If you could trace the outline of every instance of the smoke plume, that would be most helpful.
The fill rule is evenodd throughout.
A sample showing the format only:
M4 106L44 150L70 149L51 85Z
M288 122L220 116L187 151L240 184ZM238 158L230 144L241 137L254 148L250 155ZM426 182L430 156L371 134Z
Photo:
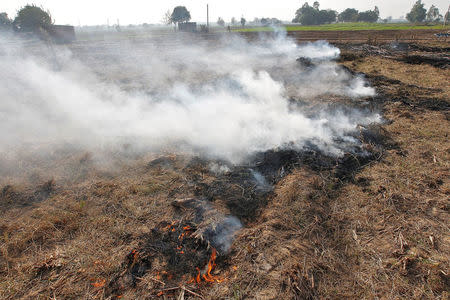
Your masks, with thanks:
M193 37L186 39L176 34L163 37L153 36L139 40L110 39L80 42L70 46L55 46L49 51L47 45L36 42L26 42L10 37L0 39L0 132L2 139L0 155L12 159L22 151L49 151L57 147L70 146L98 153L123 149L123 145L130 145L136 151L156 151L167 150L193 152L238 163L253 153L280 147L300 149L307 143L312 143L324 152L340 156L344 150L336 141L345 140L357 143L350 135L358 126L381 121L378 114L355 111L323 110L306 114L299 106L292 106L291 96L304 100L330 95L352 98L374 96L374 90L365 83L363 78L354 77L334 62L340 50L323 41L300 46L283 36L251 43L237 37L208 41ZM305 68L296 62L297 57L307 57L314 62L314 68Z

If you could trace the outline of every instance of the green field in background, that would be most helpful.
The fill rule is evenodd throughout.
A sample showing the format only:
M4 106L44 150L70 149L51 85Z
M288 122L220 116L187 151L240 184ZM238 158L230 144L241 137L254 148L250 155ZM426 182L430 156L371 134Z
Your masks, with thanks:
M441 25L419 25L400 23L391 24L371 23L337 23L335 24L330 24L309 26L295 25L290 25L282 26L288 31L340 31L363 30L403 30L426 29L435 29L448 30L450 29L450 25L445 26ZM271 31L275 30L271 27L266 27L262 26L260 27L255 27L239 28L233 29L233 31L242 32L258 32Z

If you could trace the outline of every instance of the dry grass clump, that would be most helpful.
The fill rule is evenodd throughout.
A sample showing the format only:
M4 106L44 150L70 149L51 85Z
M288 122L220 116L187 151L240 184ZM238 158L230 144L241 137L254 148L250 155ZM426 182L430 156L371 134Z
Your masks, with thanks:
M368 74L385 76L402 82L408 85L414 85L426 88L439 89L437 95L443 98L450 99L450 86L449 88L450 69L441 69L428 65L423 64L421 65L413 65L395 61L391 59L376 57L368 57L357 64L358 71Z
M448 146L444 141L448 131L442 114L427 112L420 117L424 120L419 125L407 118L398 118L386 128L390 132L401 131L401 137L398 141L402 150L389 153L383 161L365 170L359 175L357 180L364 180L365 184L350 184L344 187L339 198L339 208L336 213L347 220L347 229L354 237L353 247L357 251L360 262L353 271L360 285L366 289L366 297L376 296L427 298L445 298L448 291L447 271L449 264L448 254L450 250L448 240L448 196L449 192L448 171ZM433 135L419 138L422 132L431 131L433 127ZM442 160L438 162L437 157Z
M20 194L14 190L24 190L33 196L32 187L7 187L16 198L8 198L9 202L2 202L4 208L0 222L0 249L2 254L0 258L0 294L9 299L23 298L28 299L59 297L70 298L94 298L104 293L105 284L120 267L126 254L137 244L137 237L148 231L167 214L169 202L165 200L172 189L182 185L181 179L174 170L146 166L139 162L140 167L132 166L122 169L124 176L118 176L102 178L97 174L93 179L89 177L77 184L59 186L45 199L28 203L24 201L18 207L14 201ZM30 199L24 196L19 199Z
M308 299L315 298L336 299L349 298L369 299L378 298L395 299L406 298L447 299L449 291L448 275L450 246L448 236L449 161L450 149L448 145L449 125L446 111L432 111L398 102L386 102L382 105L386 118L393 122L384 126L384 131L395 141L396 147L386 153L381 161L366 167L357 175L354 181L344 184L340 190L335 190L335 183L326 172L319 174L303 169L299 169L279 183L273 197L258 222L243 230L235 243L236 253L232 260L241 271L231 281L232 293L228 290L218 298L234 295L238 299L249 297L265 299ZM385 66L383 76L407 82L421 88L441 89L427 94L422 90L423 96L448 99L448 71L425 66L413 66L428 72L418 77L418 71L406 72L411 66L405 64L387 61L383 59L370 57L354 64L357 71ZM382 87L382 91L391 96L403 95L403 84L388 87ZM421 81L422 76L430 76L427 80Z

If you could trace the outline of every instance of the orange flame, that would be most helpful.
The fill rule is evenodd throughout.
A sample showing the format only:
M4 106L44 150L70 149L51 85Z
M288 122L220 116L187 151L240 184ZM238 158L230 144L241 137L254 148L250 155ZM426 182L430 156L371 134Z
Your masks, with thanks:
M198 285L199 284L203 281L211 283L217 282L218 283L222 282L224 280L216 276L215 276L211 274L212 270L216 267L215 261L217 257L217 253L215 249L213 247L212 249L212 253L207 265L203 271L202 271L198 268L196 268L198 272L197 276L190 281L188 282L190 283L195 281Z
M93 287L98 288L100 288L104 286L106 282L106 280L104 279L100 279L102 280L98 280L95 282L91 283Z

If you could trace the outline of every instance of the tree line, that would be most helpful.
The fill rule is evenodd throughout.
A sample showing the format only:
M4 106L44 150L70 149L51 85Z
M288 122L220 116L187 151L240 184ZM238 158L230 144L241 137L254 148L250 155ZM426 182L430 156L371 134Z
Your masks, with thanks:
M329 24L339 22L361 22L374 23L380 20L380 13L379 9L376 5L373 10L359 11L354 8L348 8L340 13L334 10L328 9L320 9L320 3L316 0L311 7L307 1L296 11L295 16L292 22L304 25L314 25ZM433 5L427 11L422 0L417 0L414 4L410 12L406 15L406 19L411 23L430 22L436 22L444 20L449 20L449 12L444 17L439 13L439 9ZM185 22L190 20L190 12L183 6L174 8L173 12L168 11L165 16L164 23L169 24L181 22ZM272 26L280 25L283 22L275 18L256 18L249 24L253 25ZM234 17L231 20L231 25L238 25L245 26L247 22L245 18L242 17L239 23ZM220 16L216 22L220 26L225 26L226 22ZM389 17L383 20L386 23L393 19Z
M373 23L378 21L380 13L378 8L379 7L375 6L374 10L363 11L361 12L353 8L348 8L340 13L334 10L321 10L319 1L315 1L311 7L308 2L305 2L302 7L297 10L294 19L291 21L294 23L300 23L303 25L317 25L334 23L338 21L341 22L366 22Z
M325 10L320 8L320 3L316 0L311 7L307 1L298 9L292 22L304 25L318 25L339 22L378 22L380 14L379 10L376 5L373 10L359 11L353 8L348 8L340 13L334 10L329 9ZM0 29L12 30L26 32L35 32L39 30L44 29L53 24L52 18L50 12L33 4L28 4L21 8L13 20L8 17L7 13L0 13ZM410 12L406 15L406 19L411 23L447 21L450 21L450 15L448 10L444 17L440 14L439 9L433 5L427 11L422 0L417 0L414 4ZM177 6L171 11L167 11L162 22L168 25L186 22L190 21L191 17L190 13L185 6ZM275 18L256 18L251 24L264 26L281 24L282 22ZM243 16L238 22L235 18L231 18L231 25L239 24L244 27L247 22ZM220 26L225 26L225 21L219 17L216 23ZM389 21L389 18L384 21Z
M364 22L373 23L379 21L380 12L377 6L372 10L360 11L353 8L348 8L340 13L334 10L329 9L327 10L321 10L319 1L315 1L311 7L308 2L304 2L303 6L296 11L294 19L291 21L294 23L299 23L303 25L315 25L328 24L338 22ZM417 23L426 21L429 22L437 22L443 20L449 20L449 15L448 11L444 18L439 12L439 9L433 5L430 7L428 11L425 9L425 5L421 0L417 0L414 4L410 12L406 16L407 20L412 23ZM389 18L384 21L387 22L390 18Z

